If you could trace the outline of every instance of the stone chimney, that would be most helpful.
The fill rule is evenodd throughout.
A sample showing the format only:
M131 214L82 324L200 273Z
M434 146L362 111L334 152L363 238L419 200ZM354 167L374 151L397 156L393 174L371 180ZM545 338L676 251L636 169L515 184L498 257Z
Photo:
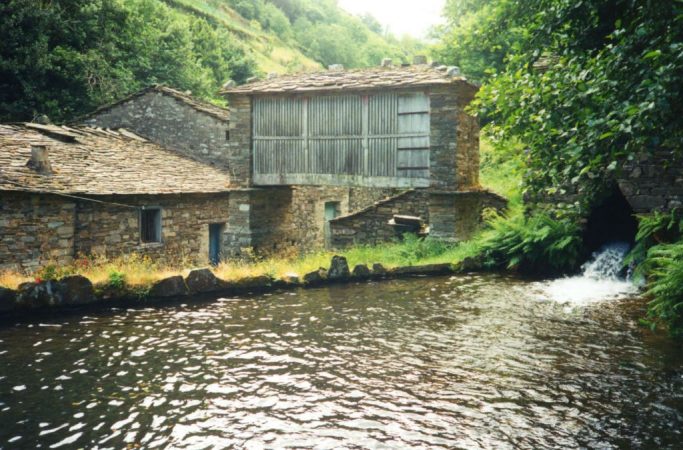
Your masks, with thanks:
M31 156L27 164L27 166L41 174L48 175L52 173L51 165L49 161L47 147L44 145L31 145Z
M381 62L381 67L391 67L392 63L392 59L390 58L383 58Z
M342 71L344 70L344 66L341 64L333 64L328 67L329 72L330 71Z
M414 55L413 60L413 64L416 65L426 65L427 63L427 57L424 55Z

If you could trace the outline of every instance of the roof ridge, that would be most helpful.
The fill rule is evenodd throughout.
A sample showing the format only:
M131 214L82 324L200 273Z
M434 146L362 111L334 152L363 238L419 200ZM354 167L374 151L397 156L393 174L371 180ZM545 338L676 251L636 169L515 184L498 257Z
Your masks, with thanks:
M330 221L337 221L357 216L386 204L401 198L411 193L416 192L416 189L408 189L401 192L377 201L370 205L366 207L356 211L330 219Z
M150 92L158 92L162 94L170 96L181 101L196 110L210 115L222 121L229 121L229 109L198 99L190 94L188 94L161 83L155 83L127 95L120 99L104 105L100 106L91 112L78 117L70 122L70 124L80 123L86 119L102 112L107 111L115 107L142 96Z
M256 81L238 86L223 88L220 92L224 94L243 94L309 92L319 91L364 90L395 88L421 88L437 85L452 85L456 83L463 83L476 89L477 85L469 81L453 67L449 68L445 66L433 67L429 65L415 65L406 67L382 67L358 68L347 70L327 70L312 72L303 72L295 74L286 74Z

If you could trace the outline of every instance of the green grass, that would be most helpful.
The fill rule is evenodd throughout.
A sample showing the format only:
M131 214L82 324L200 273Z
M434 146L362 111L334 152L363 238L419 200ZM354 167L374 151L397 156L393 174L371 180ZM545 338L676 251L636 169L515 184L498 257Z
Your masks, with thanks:
M215 6L203 0L162 0L166 3L186 12L194 13L237 34L249 53L254 59L260 71L264 73L276 72L283 73L311 70L318 70L322 67L319 63L304 55L301 51L291 44L283 41L274 34L262 29L256 22L246 20L225 4Z
M218 277L228 281L237 281L247 278L265 275L278 279L293 275L300 277L321 267L328 268L333 255L342 255L346 257L351 269L357 264L366 264L370 266L375 263L381 263L386 269L401 266L443 263L456 264L466 257L476 254L476 243L470 242L451 245L428 239L422 240L408 235L403 242L388 243L375 246L360 246L334 252L330 251L320 251L293 258L272 257L253 261L241 260L229 260L212 269ZM29 274L7 271L0 273L0 286L16 289L22 282L38 280L58 279L68 275L78 274L86 277L96 284L118 286L124 283L128 286L148 287L160 279L175 275L187 275L193 266L189 260L181 257L166 261L134 254L109 259L103 257L81 258L69 265L47 264L36 272Z
M482 137L480 141L480 183L485 187L509 199L509 207L513 210L520 209L522 202L522 176L524 169L522 153L522 146L518 143L501 142L491 138L482 133Z

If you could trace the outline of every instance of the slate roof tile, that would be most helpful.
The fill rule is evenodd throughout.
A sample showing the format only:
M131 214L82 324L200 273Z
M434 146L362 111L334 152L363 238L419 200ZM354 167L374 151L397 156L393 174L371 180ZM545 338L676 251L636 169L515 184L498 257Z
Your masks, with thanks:
M346 90L365 90L382 88L423 87L438 85L447 85L457 83L464 83L476 87L461 76L448 76L445 71L425 65L405 67L379 67L367 69L344 70L342 71L336 70L288 75L283 75L238 86L223 89L221 92L225 94L267 94Z
M0 190L74 194L104 195L206 193L226 192L231 189L230 177L228 173L150 142L126 130L115 131L89 127L77 126L73 127L31 124L0 125ZM53 174L42 174L27 166L31 153L31 145L45 145Z

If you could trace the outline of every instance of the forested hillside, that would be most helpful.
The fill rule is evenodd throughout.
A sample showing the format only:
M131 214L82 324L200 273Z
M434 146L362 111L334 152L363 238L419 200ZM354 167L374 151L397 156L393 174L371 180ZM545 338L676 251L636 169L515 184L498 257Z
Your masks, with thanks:
M312 70L335 63L358 67L378 64L383 56L405 61L420 44L410 39L399 40L383 33L380 24L371 17L355 17L341 10L333 0L8 0L0 4L0 121L25 121L44 114L54 121L68 120L153 83L163 83L207 100L221 103L216 91L230 78L242 83L250 76L276 72Z

